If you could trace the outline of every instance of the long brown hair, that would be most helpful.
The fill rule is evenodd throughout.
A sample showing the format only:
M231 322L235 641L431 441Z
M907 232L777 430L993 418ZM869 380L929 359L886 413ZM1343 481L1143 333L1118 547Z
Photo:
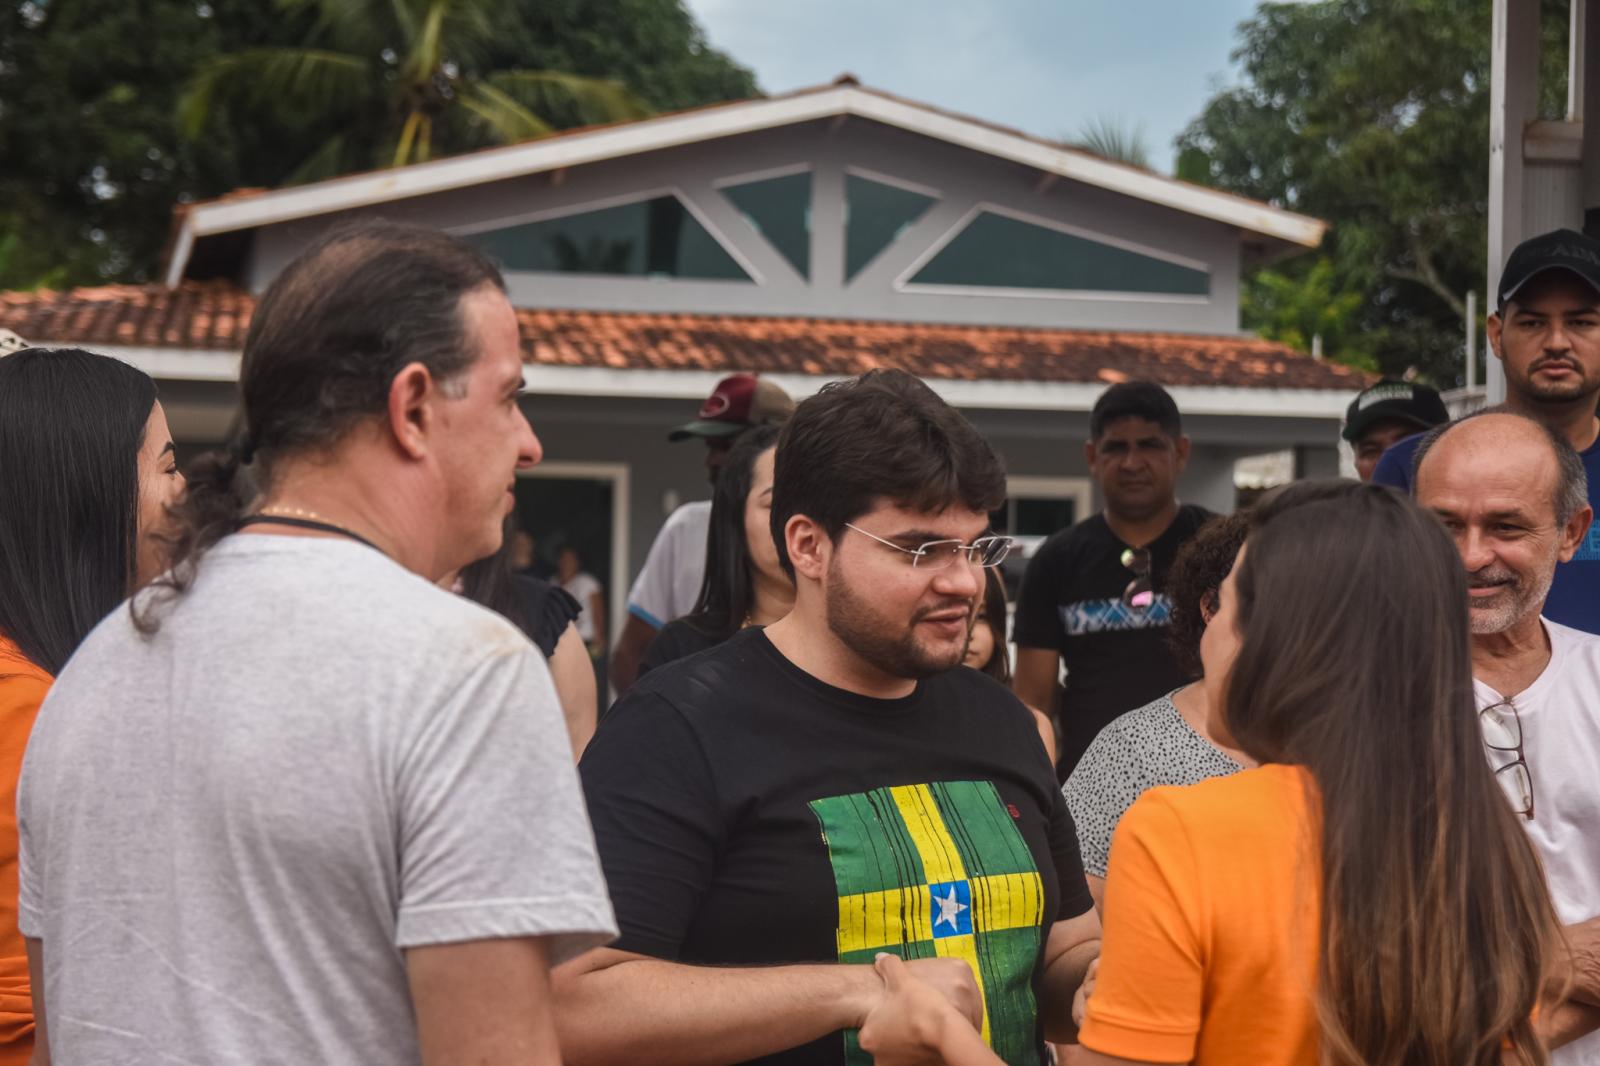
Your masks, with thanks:
M1303 765L1314 779L1320 820L1323 901L1318 1002L1325 1062L1333 1066L1493 1066L1509 1037L1525 1064L1549 1061L1531 1020L1559 944L1559 929L1537 857L1485 760L1472 688L1465 575L1456 549L1439 523L1402 496L1382 487L1347 482L1300 485L1259 507L1236 579L1240 649L1227 679L1226 722L1238 745L1258 761Z

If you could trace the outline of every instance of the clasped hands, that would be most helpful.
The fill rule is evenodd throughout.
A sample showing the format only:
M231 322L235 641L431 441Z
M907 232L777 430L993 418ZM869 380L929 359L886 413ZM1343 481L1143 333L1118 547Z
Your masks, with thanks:
M988 1050L977 1036L982 1024L982 999L971 967L964 960L949 958L918 959L907 962L892 954L880 953L873 964L882 982L881 994L868 1010L858 1035L861 1047L873 1055L876 1066L987 1066L1001 1061ZM1086 998L1091 990L1099 960L1093 962L1073 1001L1073 1019L1081 1024Z

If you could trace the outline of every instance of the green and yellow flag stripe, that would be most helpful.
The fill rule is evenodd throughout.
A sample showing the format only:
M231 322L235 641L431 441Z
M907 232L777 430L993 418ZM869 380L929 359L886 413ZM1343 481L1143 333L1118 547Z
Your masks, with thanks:
M1005 804L990 782L949 782L892 787L815 801L810 805L822 826L839 894L838 954L841 962L870 963L877 952L888 951L908 958L961 957L973 968L983 1001L982 1037L1007 1063L1036 1063L1035 1008L1031 980L1041 943L1044 908L1043 883L1034 860ZM851 1034L847 1034L847 1064L871 1063Z

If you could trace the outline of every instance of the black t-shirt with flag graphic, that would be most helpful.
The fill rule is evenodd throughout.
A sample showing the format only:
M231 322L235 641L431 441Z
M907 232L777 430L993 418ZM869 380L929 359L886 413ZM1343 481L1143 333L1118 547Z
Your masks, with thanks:
M1170 606L1164 592L1166 577L1178 550L1213 513L1195 505L1182 505L1169 527L1148 545L1155 596L1148 607L1128 606L1121 596L1135 576L1121 561L1127 546L1098 513L1048 538L1030 561L1019 592L1012 638L1020 648L1045 648L1059 652L1068 674L1060 717L1058 775L1063 782L1099 731L1119 715L1140 707L1192 680L1180 670L1166 643Z
M829 686L790 663L759 630L749 629L713 649L652 671L604 719L580 766L598 847L621 931L615 948L688 964L745 965L833 962L869 964L883 950L907 957L959 957L970 961L985 997L984 1036L1006 1063L1038 1066L1044 1049L1036 1004L1045 939L1053 923L1091 908L1072 823L1028 710L992 678L962 667L925 679L904 699L876 700ZM767 1064L870 1064L850 1031L757 1060Z

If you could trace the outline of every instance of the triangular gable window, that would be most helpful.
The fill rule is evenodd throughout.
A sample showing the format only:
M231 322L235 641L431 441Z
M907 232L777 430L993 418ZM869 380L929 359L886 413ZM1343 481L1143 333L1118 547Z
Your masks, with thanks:
M762 235L794 268L802 277L809 278L811 182L811 173L804 172L721 187L721 191Z
M475 234L467 238L513 271L749 281L749 275L676 196L668 194L641 201L571 214Z
M847 173L845 184L847 220L846 229L846 281L851 280L867 265L891 244L935 202L934 197Z
M910 281L915 285L1142 293L1169 295L1204 296L1210 292L1208 272L984 210L954 237Z

